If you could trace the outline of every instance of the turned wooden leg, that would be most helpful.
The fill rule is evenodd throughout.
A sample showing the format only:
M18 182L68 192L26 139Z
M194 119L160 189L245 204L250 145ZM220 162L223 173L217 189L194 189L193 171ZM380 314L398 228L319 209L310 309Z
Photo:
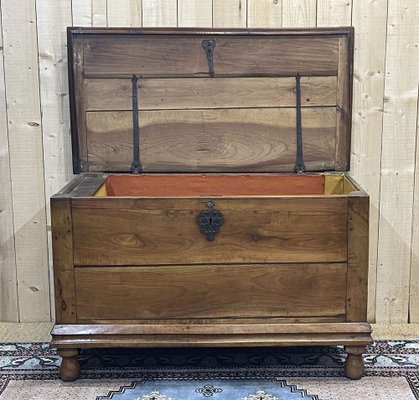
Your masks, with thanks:
M361 379L364 374L364 362L362 356L366 349L366 346L346 346L345 349L348 354L345 364L345 376L350 379L355 380Z
M78 350L74 349L58 349L58 354L62 357L62 361L60 369L60 376L62 380L67 382L74 381L78 379L80 374L80 365L77 359Z

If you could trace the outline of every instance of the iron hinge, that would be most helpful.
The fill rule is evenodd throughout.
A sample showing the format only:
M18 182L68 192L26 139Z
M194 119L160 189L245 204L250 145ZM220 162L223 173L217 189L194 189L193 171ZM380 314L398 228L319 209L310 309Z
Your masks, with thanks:
M209 71L209 75L212 79L213 78L215 74L214 67L214 49L216 46L216 40L214 39L203 39L202 42L202 46L204 49L206 53L208 63Z

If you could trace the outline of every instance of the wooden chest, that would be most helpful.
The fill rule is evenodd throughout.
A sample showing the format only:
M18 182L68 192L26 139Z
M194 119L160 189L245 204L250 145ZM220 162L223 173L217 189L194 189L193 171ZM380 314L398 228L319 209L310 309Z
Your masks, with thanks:
M371 326L366 322L369 197L348 175L350 153L353 34L352 28L291 30L104 29L70 28L68 34L74 171L81 174L51 199L56 315L52 344L62 356L61 379L74 380L79 376L78 349L94 347L245 346L345 345L347 350L346 375L355 380L363 375L362 353L371 341Z

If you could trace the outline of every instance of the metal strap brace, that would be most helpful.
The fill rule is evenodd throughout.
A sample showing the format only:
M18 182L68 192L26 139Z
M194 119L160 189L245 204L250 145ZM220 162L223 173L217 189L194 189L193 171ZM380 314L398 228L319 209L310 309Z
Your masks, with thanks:
M294 171L299 174L304 173L306 169L303 159L303 152L302 129L301 106L301 75L297 72L296 79L296 139L297 145L296 160L294 168Z
M132 80L131 78L132 84L132 101L133 123L133 161L131 167L131 173L138 174L142 172L142 166L140 162L140 130L139 126L138 105L138 80L136 75L133 75Z

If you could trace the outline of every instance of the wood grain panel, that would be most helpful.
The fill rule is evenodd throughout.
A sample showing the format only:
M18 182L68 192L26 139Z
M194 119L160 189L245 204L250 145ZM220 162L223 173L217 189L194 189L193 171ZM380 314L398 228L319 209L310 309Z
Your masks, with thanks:
M87 0L71 0L72 14L72 25L82 27L88 27L92 26L92 0L85 1ZM44 8L45 12L49 12L49 5ZM63 37L62 39L63 43L64 44Z
M367 323L304 323L300 324L284 323L270 323L270 318L265 325L260 326L250 323L235 324L227 323L223 325L216 323L187 326L179 324L173 326L151 325L144 325L141 320L125 325L115 321L105 325L99 324L89 325L83 324L55 325L52 332L53 338L51 345L60 349L72 348L107 347L161 347L198 346L222 347L242 346L302 346L307 344L320 346L341 345L364 346L372 343L371 335L371 326Z
M139 110L158 109L187 109L210 108L259 107L294 107L296 102L295 91L295 78L287 78L219 78L215 79L207 78L159 79L141 79L138 84ZM132 110L131 91L131 80L125 79L86 79L85 84L86 108L90 111ZM303 100L303 106L336 106L337 77L332 76L328 77L302 77L301 82L301 92Z
M204 76L208 74L208 65L204 49L202 47L202 38L197 37L153 36L148 35L136 36L113 36L108 41L97 35L86 40L84 54L85 76L119 76L123 75L130 78L134 73L141 76L162 76L166 75L171 76L181 75L186 76L200 74ZM124 62L120 63L122 58Z
M295 139L295 109L227 109L226 110L186 111L153 111L140 113L140 145L141 161L145 171L224 171L228 170L261 171L293 171L296 150ZM132 160L132 112L96 112L87 114L89 164L90 170L129 171ZM335 161L336 112L334 107L303 109L304 159L308 170L333 170Z
M150 27L159 26L157 27L177 26L177 0L142 0L143 14L143 26Z
M369 228L369 199L366 195L362 197L354 196L349 198L348 209L348 272L347 277L348 281L347 288L347 321L352 322L359 322L366 321L367 317L368 283L368 264Z
M213 27L219 27L234 28L245 27L247 22L247 0L213 0Z
M1 187L0 194L0 321L11 322L19 322L18 295L16 269L15 249L14 240L13 202L10 161L9 137L7 111L7 99L4 79L0 79L0 183ZM4 77L3 46L1 8L0 11L0 77Z
M70 99L70 104L72 119L71 123L73 152L72 151L73 161L73 169L75 173L85 172L88 170L87 155L86 113L85 99L83 95L80 94L84 92L84 69L83 46L83 40L79 37L73 37L72 44L73 52L69 54L69 61L74 63L73 71L70 71L69 76L69 81L74 87L74 91Z
M247 75L251 74L260 75L266 74L285 75L294 75L298 72L303 75L337 75L338 47L337 37L333 36L325 37L287 37L273 36L268 38L264 37L254 38L237 37L233 39L224 37L217 38L217 44L214 55L214 64L215 74L238 74Z
M107 0L107 11L108 27L138 27L142 25L142 5L141 0Z
M258 200L246 198L235 201L239 204L238 209L229 209L225 199L213 200L216 209L222 212L225 221L214 241L210 243L200 232L197 223L198 210L205 210L207 200L187 199L182 201L172 200L173 208L168 208L168 202L154 199L156 206L163 205L160 209L148 210L139 208L128 209L131 200L122 201L120 209L87 209L83 208L73 209L74 251L74 260L77 265L129 265L203 263L278 262L316 262L345 261L347 253L346 198L341 198L330 210L319 211L314 207L324 199L320 197L305 204L306 208L295 207L295 211L290 213L280 199L270 199L269 204L276 206L275 210L266 210ZM240 210L240 203L246 208Z
M49 9L46 4L51 5L51 0L37 0L39 8L37 13L38 31L39 69L42 118L43 146L45 178L45 192L47 199L55 194L67 183L72 179L71 160L70 120L68 88L68 71L67 48L60 38L65 35L67 26L71 25L72 17L71 3L66 0L55 0ZM50 222L49 206L47 207L47 217Z
M212 0L178 0L178 27L212 27L213 12L212 8L213 8Z
M107 0L91 0L92 6L92 25L94 26L103 27L107 26Z
M36 43L37 29L35 2L18 2L11 0L6 0L1 3L3 18L3 34L5 83L8 100L7 107L11 177L13 198L16 262L19 302L20 322L50 321L50 292L47 248L46 205L44 182L44 154L42 137L38 65L38 51Z
M202 39L209 36L195 36L185 37L149 35L116 36L108 36L107 41L97 35L87 38L84 51L85 69L86 76L130 77L134 74L142 76L208 76L208 63L202 44ZM303 36L295 37L277 36L250 38L241 36L229 37L218 36L216 40L217 44L214 53L214 67L216 76L229 75L239 76L254 75L273 75L292 76L299 72L303 75L336 75L338 70L338 37L333 35L322 37L308 37Z
M349 170L350 153L351 147L351 133L352 111L352 86L347 84L352 81L352 74L353 74L351 61L353 57L353 38L349 36L341 36L339 39L339 67L337 91L337 133L338 131L336 146L336 164L338 170Z
M312 27L316 26L317 0L282 0L283 8L283 19L282 17L284 27Z
M72 147L69 133L70 129L70 120L68 86L68 71L67 48L60 38L66 33L67 26L71 25L72 19L71 3L66 0L55 0L49 10L46 6L52 3L48 0L37 0L37 7L38 37L40 90L41 102L44 163L44 183L47 202L46 210L47 216L47 224L50 225L51 217L48 199L62 188L73 176L71 165L71 155ZM53 276L51 251L49 251L49 275ZM51 235L48 231L48 250L51 250ZM53 291L50 291L51 303L53 305Z
M272 197L245 197L246 201L241 197L222 198L223 206L223 211L252 211L256 210L273 211L278 211L278 205L279 203L282 211L288 213L300 212L304 210L322 213L328 213L331 209L338 210L338 213L344 212L343 208L346 207L347 199L346 197L325 196L320 197L296 196L279 197L272 199ZM141 210L160 211L164 209L174 209L196 211L200 211L205 208L208 200L214 201L214 198L202 197L191 199L192 198L175 197L171 198L165 197L161 197L157 203L155 197L131 197L127 198L111 197L102 198L92 197L72 198L72 207L75 209L92 209ZM78 188L74 188L69 192L73 192ZM158 176L156 173L152 176ZM295 175L291 175L298 179Z
M351 26L352 8L352 0L317 0L317 27L326 26L328 27L333 26ZM368 5L364 3L365 7Z
M75 285L73 259L72 217L71 216L71 200L68 198L60 198L56 197L51 199L51 222L53 233L52 239L53 253L54 278L55 290L55 320L59 323L68 323L75 322L77 317Z
M377 303L379 308L377 314L377 322L407 323L409 314L409 283L411 275L410 266L411 259L412 219L415 159L416 131L419 71L419 48L416 41L419 36L419 8L416 0L389 0L389 16L387 24L388 31L384 112L383 118L381 195L380 210L380 231L378 247L378 264L379 278L377 282Z
M143 319L139 321L135 319L118 319L118 324L125 325L133 324L140 325L146 329L161 329L171 331L178 329L182 329L181 326L185 329L185 325L189 325L189 329L199 326L209 328L211 331L210 325L214 328L218 327L223 328L233 325L233 328L238 325L249 324L255 328L255 330L263 326L266 330L268 324L276 324L280 326L287 324L294 324L297 326L319 323L346 323L346 317L344 313L343 315L316 317L296 317L242 318L238 319L230 318L215 318L161 319L153 319L151 320ZM115 323L115 320L109 319L78 319L84 324L99 324L96 326Z
M378 0L374 2L366 2L362 0L353 0L353 23L355 30L354 87L353 104L352 142L351 173L369 194L371 203L370 212L370 249L368 315L369 321L375 322L376 300L377 264L377 253L379 230L380 189L381 173L381 156L385 75L387 0ZM361 45L366 37L374 46L367 46Z
M282 1L264 0L248 0L248 27L273 27L282 27Z
M345 313L346 289L346 264L312 264L314 265L212 266L178 267L88 268L76 268L77 311L79 319L88 319L101 318L111 319L196 318L223 318L297 316L337 316Z
M419 195L419 171L416 167L415 174L414 203L413 210L413 218L412 241L411 247L412 251L410 287L410 311L409 322L417 323L415 322L419 320L419 273L418 269L419 265ZM418 109L416 141L416 165L419 165L419 87L418 89Z

